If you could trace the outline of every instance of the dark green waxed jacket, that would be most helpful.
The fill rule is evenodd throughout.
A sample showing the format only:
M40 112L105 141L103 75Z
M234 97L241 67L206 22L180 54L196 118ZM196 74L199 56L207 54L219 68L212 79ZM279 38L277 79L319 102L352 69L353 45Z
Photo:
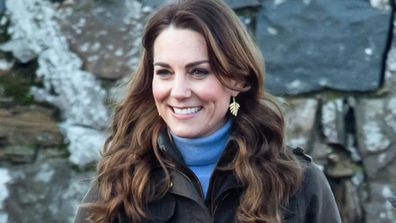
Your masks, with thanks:
M158 141L160 148L167 157L173 161L174 165L169 166L172 179L172 186L166 195L159 200L148 205L148 207L151 218L147 223L227 223L237 222L234 217L238 206L242 188L231 171L221 171L216 169L212 175L206 199L203 198L202 191L200 187L199 182L195 175L184 166L182 158L178 152L165 135L161 135ZM288 206L283 211L283 223L341 223L340 216L330 187L323 173L312 161L310 157L305 154L301 148L297 148L292 151L300 161L304 171L304 180L299 190L289 199ZM98 192L96 185L94 183L85 197L83 203L90 202L99 199ZM83 223L88 215L85 209L79 208L74 223ZM127 219L121 210L117 218L114 222L127 223L133 223L133 220ZM227 148L219 162L218 166L223 162L227 162L227 157L233 153L232 148ZM163 169L157 168L159 172ZM232 147L229 142L228 147Z

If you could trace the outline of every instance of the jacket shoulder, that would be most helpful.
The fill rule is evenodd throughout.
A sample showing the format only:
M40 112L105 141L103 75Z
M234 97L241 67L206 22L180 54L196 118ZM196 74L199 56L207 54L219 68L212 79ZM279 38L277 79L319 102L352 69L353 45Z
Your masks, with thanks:
M297 159L303 167L307 167L308 166L313 162L312 157L307 154L306 154L304 149L300 147L295 147L297 148L293 148L292 151L293 154Z
M303 181L301 187L302 190L306 191L306 193L316 193L321 192L323 188L326 188L330 190L330 187L326 177L321 169L314 161L312 157L305 153L304 149L300 147L297 147L291 150L299 162L301 166L303 175Z
M302 218L312 220L309 222L318 223L337 223L341 221L334 195L327 179L323 172L310 156L306 154L302 148L299 147L292 149L293 153L299 161L302 168L303 176L303 181L298 191L295 195L295 197L298 201L300 207L298 210L303 214Z

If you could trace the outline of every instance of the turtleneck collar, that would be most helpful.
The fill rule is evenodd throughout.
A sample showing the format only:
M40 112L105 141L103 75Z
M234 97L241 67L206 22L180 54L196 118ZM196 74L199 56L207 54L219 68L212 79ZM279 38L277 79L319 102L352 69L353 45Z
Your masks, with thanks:
M230 118L223 126L210 135L208 136L196 138L185 138L177 136L172 132L171 133L174 142L177 148L180 152L183 158L186 165L191 166L203 166L213 164L215 164L220 157L230 136L232 121Z

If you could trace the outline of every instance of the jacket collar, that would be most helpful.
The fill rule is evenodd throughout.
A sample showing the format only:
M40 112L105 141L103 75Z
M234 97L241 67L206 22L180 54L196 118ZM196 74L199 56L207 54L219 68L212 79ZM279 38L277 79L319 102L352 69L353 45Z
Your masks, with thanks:
M157 141L159 149L165 154L170 157L174 160L182 164L184 164L184 162L183 158L181 154L177 149L170 139L171 138L170 136L165 129L160 132L160 133Z
M203 200L199 197L199 193L193 193L189 187L192 182L190 174L194 174L190 171L182 171L181 168L188 169L188 168L185 164L182 156L176 147L171 141L170 136L165 129L160 134L157 142L160 149L166 157L169 157L174 163L170 167L170 169L172 176L173 185L170 192L172 192L183 196L188 197L194 200ZM213 195L207 194L211 196L211 199L217 200L224 193L232 189L242 187L237 181L236 177L231 170L220 170L216 167L224 166L230 162L231 162L233 158L237 152L237 146L235 141L231 137L221 157L218 162L213 174L211 185L212 183L213 190L209 189L215 193ZM185 182L181 183L184 179L190 179L189 182ZM198 188L195 185L194 188ZM212 193L209 190L208 193Z

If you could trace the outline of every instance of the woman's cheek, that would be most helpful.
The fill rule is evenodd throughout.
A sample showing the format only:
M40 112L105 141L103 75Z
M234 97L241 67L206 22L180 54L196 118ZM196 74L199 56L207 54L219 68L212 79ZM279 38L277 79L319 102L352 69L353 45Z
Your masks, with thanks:
M166 84L161 83L161 81L155 80L153 80L152 90L153 96L156 101L161 100L162 100L167 97L166 96L168 90L167 89Z

